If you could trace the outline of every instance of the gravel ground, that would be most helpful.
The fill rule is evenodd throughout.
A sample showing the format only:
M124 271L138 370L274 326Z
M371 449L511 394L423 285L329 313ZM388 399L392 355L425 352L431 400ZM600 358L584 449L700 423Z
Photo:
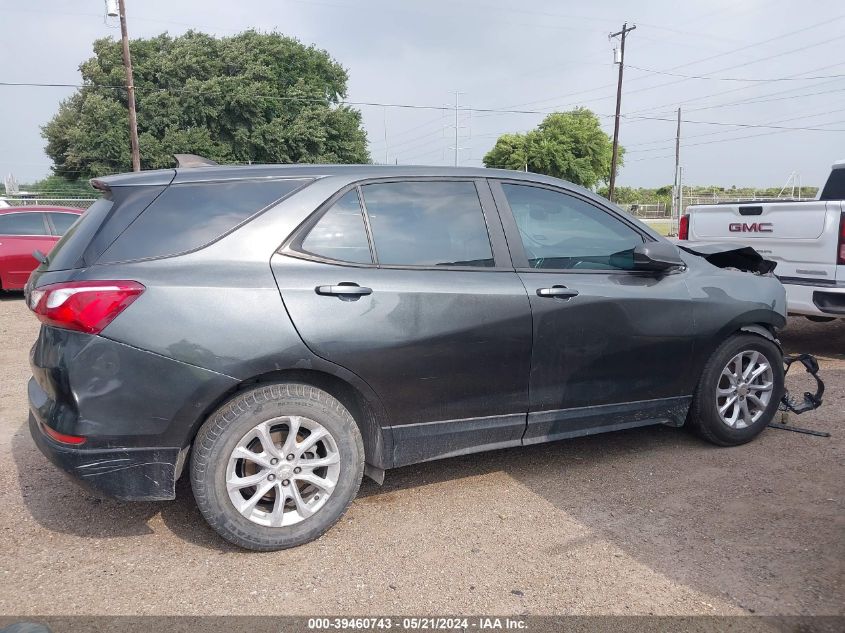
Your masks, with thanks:
M0 298L0 615L110 614L478 614L719 614L840 615L844 613L845 516L842 495L845 424L845 319L830 325L792 319L781 337L788 350L818 353L828 387L824 408L801 417L800 425L833 432L828 439L769 429L748 446L717 449L673 428L648 428L446 460L390 471L382 488L367 480L347 516L322 539L297 549L267 554L245 553L226 544L205 526L183 480L175 502L131 504L92 498L63 477L34 447L26 426L27 353L38 327L18 294Z

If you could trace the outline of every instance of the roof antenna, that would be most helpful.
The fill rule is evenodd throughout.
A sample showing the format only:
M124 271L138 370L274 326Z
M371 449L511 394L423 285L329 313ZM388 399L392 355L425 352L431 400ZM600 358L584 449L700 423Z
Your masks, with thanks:
M173 154L177 164L177 168L189 168L218 165L218 163L198 155L192 154Z

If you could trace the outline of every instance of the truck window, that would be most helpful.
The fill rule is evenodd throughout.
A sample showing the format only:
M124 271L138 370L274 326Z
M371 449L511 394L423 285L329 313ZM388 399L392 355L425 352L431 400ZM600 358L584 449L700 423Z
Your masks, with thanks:
M845 168L833 169L821 193L820 200L845 200Z

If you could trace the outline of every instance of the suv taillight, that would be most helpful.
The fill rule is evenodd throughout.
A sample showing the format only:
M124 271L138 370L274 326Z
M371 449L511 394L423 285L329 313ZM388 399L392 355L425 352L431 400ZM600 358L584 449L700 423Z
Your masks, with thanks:
M840 217L839 236L837 252L838 254L837 261L837 265L845 265L845 212L843 212Z
M683 240L689 240L689 221L690 217L689 214L683 214L680 218L679 222L679 226L678 239Z
M134 281L93 280L52 284L31 290L29 297L29 307L43 323L56 327L93 334L98 334L119 314L135 300L146 289L143 285Z

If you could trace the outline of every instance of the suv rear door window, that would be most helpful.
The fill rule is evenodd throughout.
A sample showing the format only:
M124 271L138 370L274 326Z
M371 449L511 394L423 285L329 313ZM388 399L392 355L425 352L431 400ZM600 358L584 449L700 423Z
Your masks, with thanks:
M486 267L494 267L493 254L481 205L475 184L469 181L409 181L369 184L361 187L371 230L378 263L384 265Z
M256 181L244 180L182 184L171 185L130 224L106 251L101 260L105 263L174 255L198 249L216 240L267 207L306 184L309 179Z
M48 233L44 223L43 212L19 212L0 215L0 235L36 236L47 235Z
M372 263L372 259L361 207L356 188L342 196L319 220L302 241L301 249L308 253L329 259L354 263Z
M548 269L633 269L633 249L644 241L638 232L610 214L574 196L539 187L503 183L502 187L512 211L531 268Z

